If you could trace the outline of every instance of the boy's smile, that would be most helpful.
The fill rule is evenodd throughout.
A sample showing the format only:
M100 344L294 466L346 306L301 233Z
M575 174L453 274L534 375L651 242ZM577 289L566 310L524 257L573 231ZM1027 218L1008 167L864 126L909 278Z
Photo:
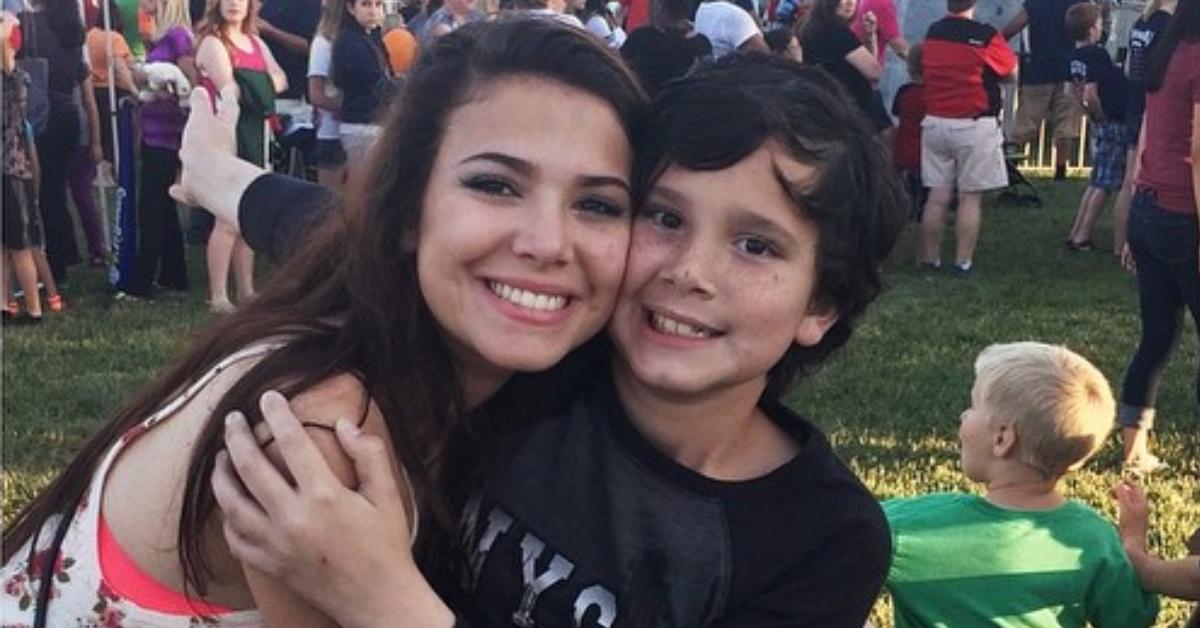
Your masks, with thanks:
M743 386L764 386L766 374L793 344L815 345L837 317L816 312L811 298L816 277L817 231L791 198L786 188L804 185L814 173L812 168L787 157L769 142L737 164L717 171L691 171L672 164L657 181L635 223L627 274L609 331L638 384L676 395L706 394Z

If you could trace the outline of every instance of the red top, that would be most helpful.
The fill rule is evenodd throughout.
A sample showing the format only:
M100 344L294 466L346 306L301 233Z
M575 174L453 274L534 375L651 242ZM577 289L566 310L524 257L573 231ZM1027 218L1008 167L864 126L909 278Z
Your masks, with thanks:
M926 86L926 105L928 114L946 118L975 118L998 115L1001 106L999 79L1012 74L1017 65L1017 58L999 33L993 27L968 19L951 15L931 25L924 43L923 64L923 76Z
M635 29L650 24L650 0L621 0L621 3L626 6L627 10L626 19L624 28L626 32L632 33Z
M1136 184L1155 189L1158 205L1165 210L1182 213L1193 213L1197 211L1193 188L1192 172L1196 165L1191 162L1191 148L1193 107L1200 103L1200 41L1192 40L1179 43L1168 65L1163 83L1157 92L1147 94L1145 118L1145 145Z
M851 24L851 30L860 41L866 44L865 30L862 20L863 15L868 12L874 12L877 23L877 61L882 65L885 60L887 43L900 36L901 32L897 17L894 0L862 0L858 5L854 18Z
M898 128L895 137L893 149L893 161L897 170L908 170L919 171L921 166L921 123L926 114L925 99L925 85L916 83L910 83L901 87L897 92L893 104L892 113L899 118Z
M251 51L246 51L239 48L231 42L222 41L230 56L232 69L236 70L241 69L268 72L268 66L257 37L250 35ZM210 102L215 112L218 93L215 84L207 74L202 74L201 83L209 93Z

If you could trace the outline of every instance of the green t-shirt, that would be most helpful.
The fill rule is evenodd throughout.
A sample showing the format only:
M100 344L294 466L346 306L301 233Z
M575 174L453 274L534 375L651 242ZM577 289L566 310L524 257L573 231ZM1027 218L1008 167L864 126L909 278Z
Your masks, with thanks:
M935 494L885 501L882 505L893 533L893 561L886 584L893 597L896 628L1000 626L1005 627L1107 627L1132 628L1152 625L1158 613L1158 598L1142 590L1113 525L1090 508L1073 500L1047 512L1002 509L973 494Z
M130 49L132 55L137 59L144 59L146 51L139 29L138 13L139 9L139 0L117 0L116 4L121 14L124 30L123 35Z

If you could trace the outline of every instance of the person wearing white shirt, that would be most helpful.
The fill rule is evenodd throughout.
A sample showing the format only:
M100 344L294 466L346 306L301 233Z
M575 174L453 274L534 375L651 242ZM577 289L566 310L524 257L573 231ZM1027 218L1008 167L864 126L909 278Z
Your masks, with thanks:
M718 59L732 52L742 49L769 52L761 31L753 16L741 7L725 0L715 0L701 3L695 15L695 30L706 37L712 45L713 58Z

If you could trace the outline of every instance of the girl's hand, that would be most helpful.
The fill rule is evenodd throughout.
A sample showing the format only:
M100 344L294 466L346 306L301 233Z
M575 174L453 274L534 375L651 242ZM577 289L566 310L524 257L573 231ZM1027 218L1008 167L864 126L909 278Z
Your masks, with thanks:
M1128 241L1121 246L1120 262L1122 266L1131 273L1136 273L1136 262Z
M295 485L291 484L262 451L243 416L234 412L226 422L226 451L219 455L212 481L215 496L224 514L224 536L234 556L253 568L276 578L344 626L451 626L455 619L417 570L410 549L409 527L401 492L396 482L383 440L362 434L349 420L337 423L337 439L353 463L359 482L357 491L346 488L327 466L325 459L281 395L267 392L261 400L262 412Z
M873 11L868 11L863 14L862 19L864 30L868 35L874 35L877 31L878 24L877 22L877 18Z

